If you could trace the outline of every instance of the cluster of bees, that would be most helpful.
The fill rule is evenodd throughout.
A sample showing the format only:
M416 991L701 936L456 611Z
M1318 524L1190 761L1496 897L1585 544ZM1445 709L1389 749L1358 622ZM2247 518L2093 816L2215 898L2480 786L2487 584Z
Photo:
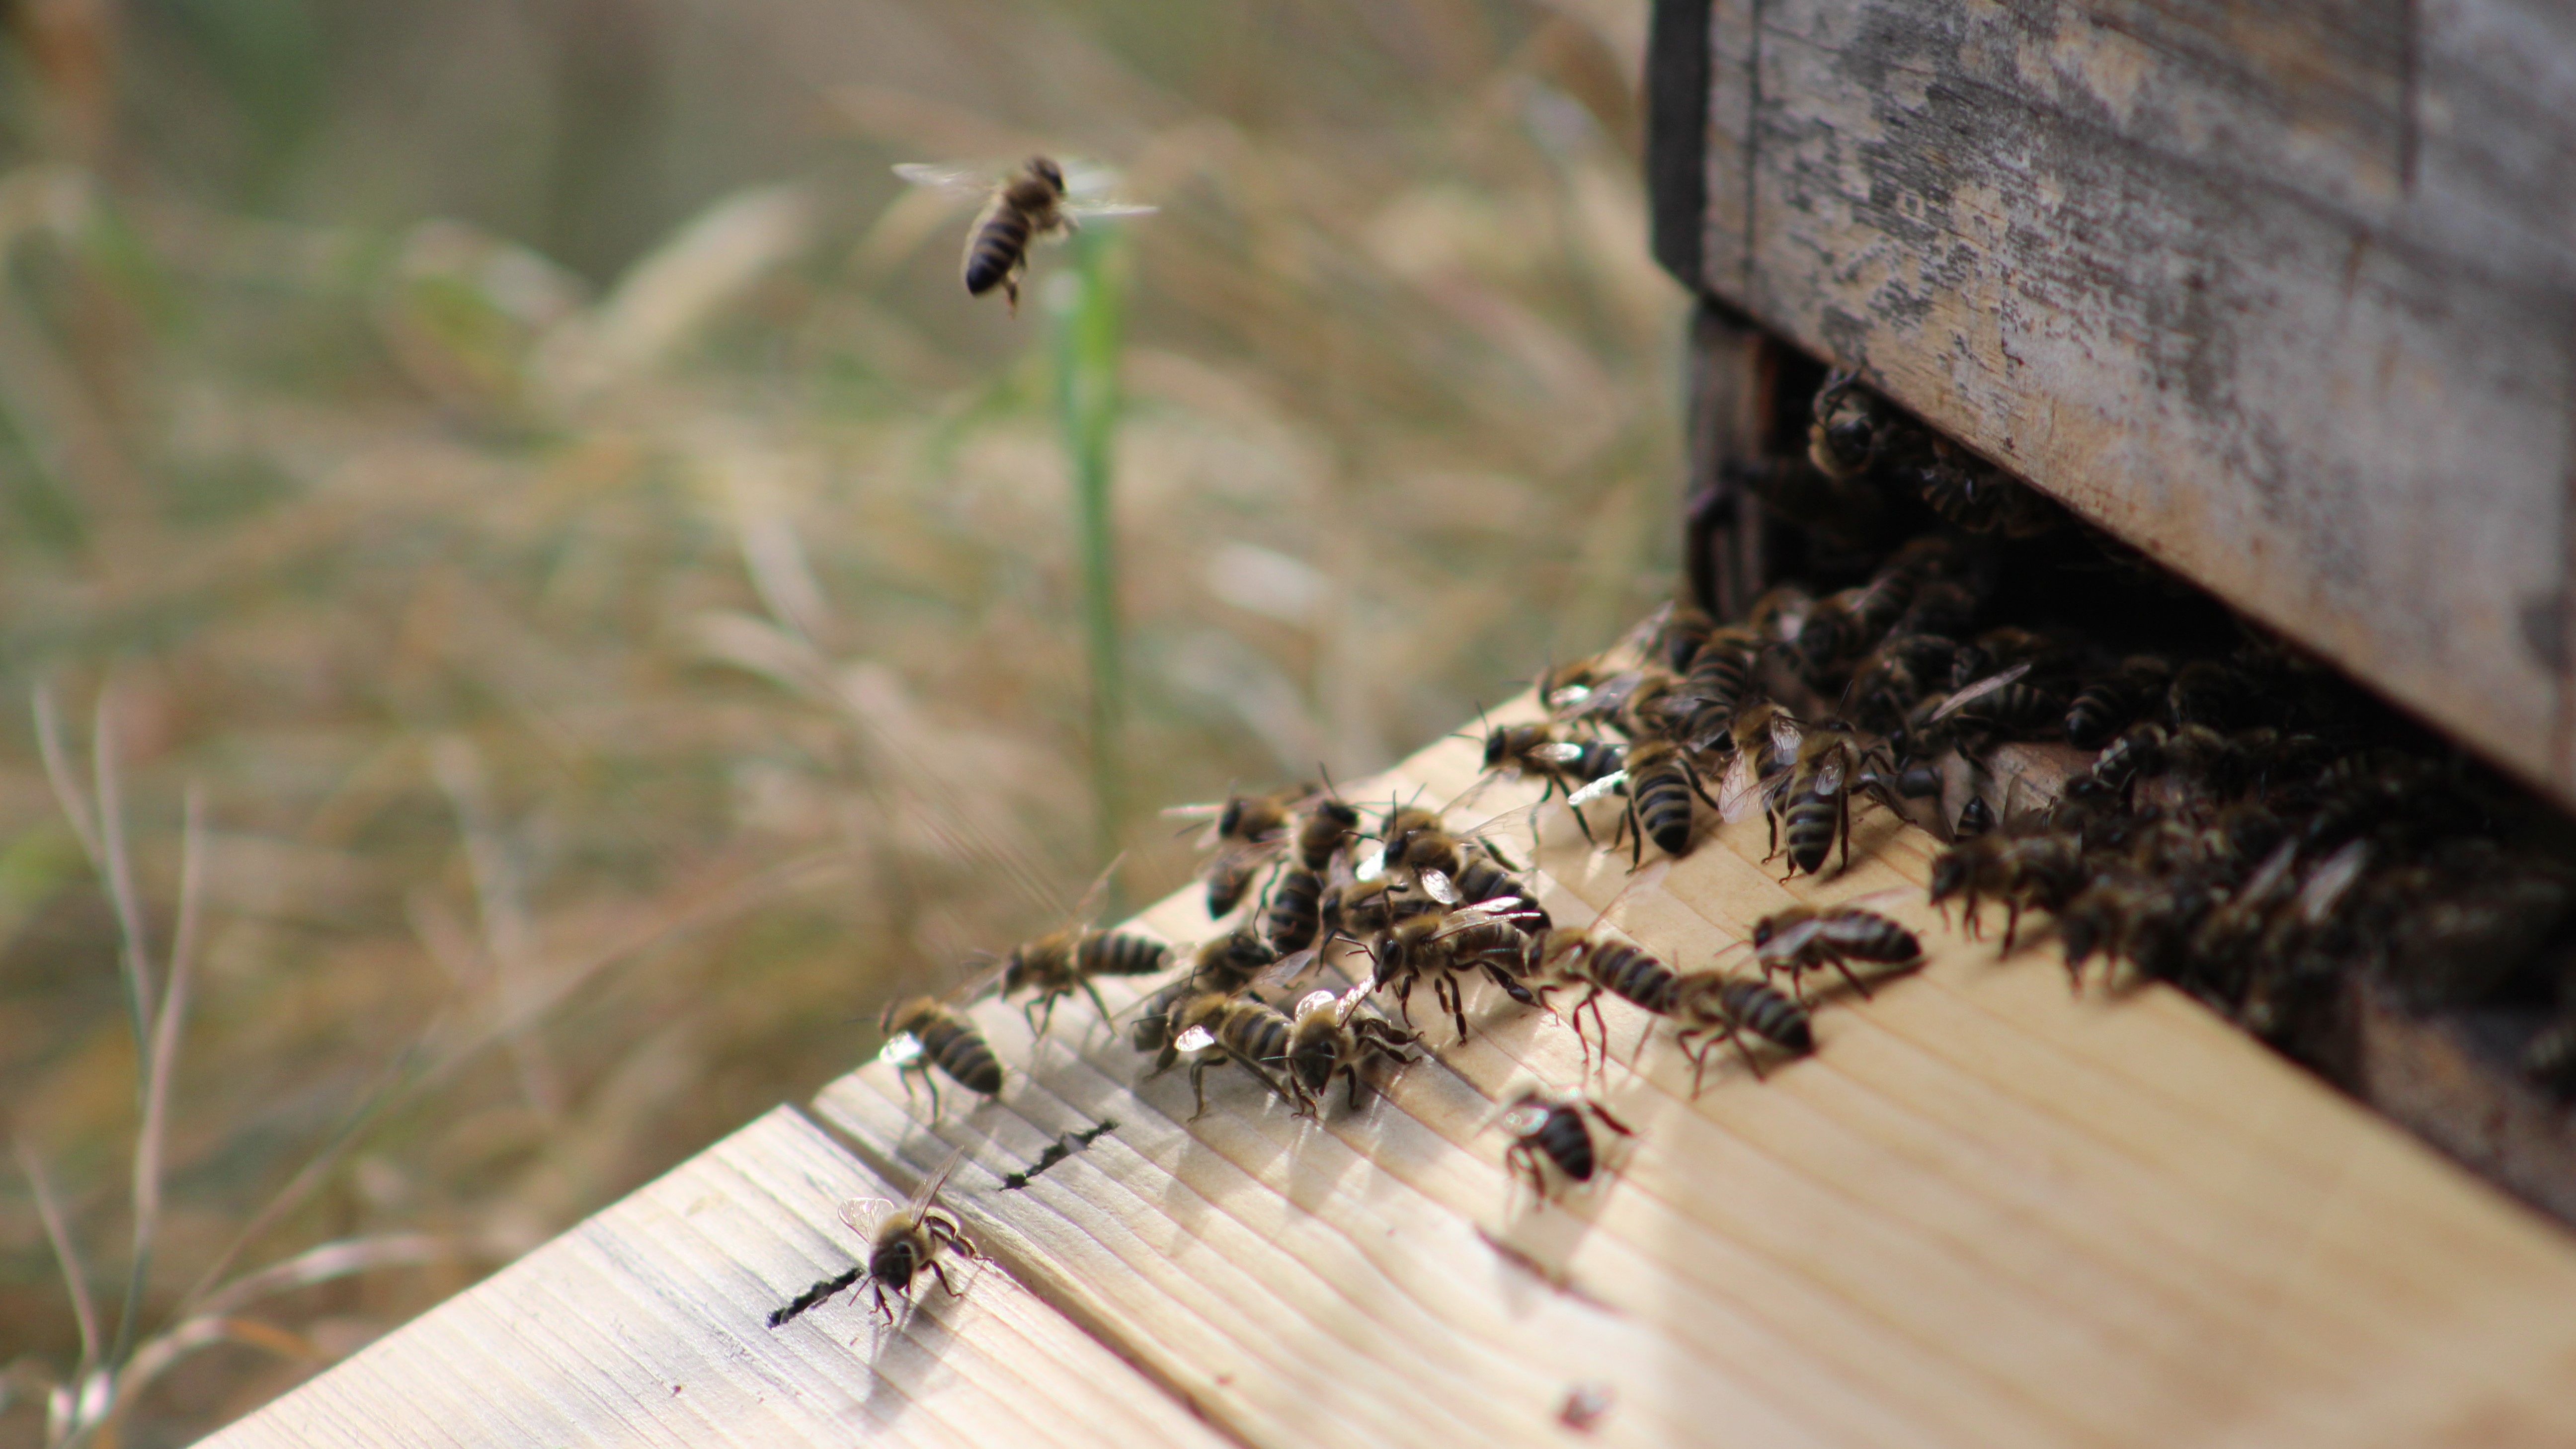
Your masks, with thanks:
M1710 1051L1729 1043L1757 1077L1764 1057L1813 1051L1808 978L1829 970L1866 996L1865 971L1910 969L1923 954L1911 931L1860 904L1790 909L1754 923L1749 970L1678 969L1606 926L1556 926L1498 839L1558 798L1597 847L1678 857L1694 848L1704 809L1731 823L1761 810L1789 877L1849 866L1854 811L1886 808L1941 834L1928 895L1977 931L1987 907L2002 907L2007 954L2043 918L2078 990L2095 958L2121 980L2167 980L2274 1038L2287 1036L2347 972L2371 971L2426 1007L2554 991L2558 1022L2529 1043L2526 1070L2559 1089L2576 1089L2576 972L2558 945L2576 890L2552 817L2291 648L2178 587L2128 550L1837 374L1814 393L1803 447L1738 470L1737 484L1763 504L1774 553L1814 583L1776 587L1726 623L1681 602L1602 656L1546 671L1536 683L1546 719L1491 728L1483 737L1486 777L1538 781L1540 804L1470 828L1418 803L1366 809L1311 783L1172 812L1205 821L1207 909L1233 928L1192 949L1077 921L1003 958L986 988L1017 999L1040 1034L1062 1000L1083 993L1109 1018L1097 979L1172 974L1127 1020L1128 1041L1158 1075L1188 1060L1197 1116L1212 1072L1230 1065L1302 1116L1325 1112L1337 1081L1354 1109L1368 1075L1419 1061L1428 1048L1409 1011L1418 986L1466 1039L1465 985L1481 978L1522 1009L1562 1011L1590 1061L1611 1062L1601 1001L1614 996L1671 1025L1700 1086ZM1624 1124L1583 1094L1530 1090L1500 1114L1510 1168L1545 1202L1548 1177L1589 1182ZM938 1076L988 1098L1005 1087L1001 1058L955 1000L920 996L886 1010L887 1059L938 1102ZM878 1225L864 1278L897 1294L965 1240L931 1203L938 1181ZM1317 971L1366 960L1344 989L1294 990ZM2030 744L2018 768L1998 785L2000 752Z

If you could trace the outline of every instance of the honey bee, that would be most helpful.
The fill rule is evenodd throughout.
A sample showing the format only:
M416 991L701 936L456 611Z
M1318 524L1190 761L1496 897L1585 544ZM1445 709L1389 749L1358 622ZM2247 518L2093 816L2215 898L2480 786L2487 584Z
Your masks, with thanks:
M1179 1030L1172 1022L1174 1010L1191 997L1208 993L1238 995L1281 959L1281 954L1248 925L1198 946L1183 976L1154 993L1139 1010L1130 1030L1130 1043L1136 1051L1159 1053L1154 1072L1169 1069L1178 1053L1172 1043Z
M1853 961L1900 967L1918 964L1924 955L1918 938L1895 920L1857 905L1847 904L1818 909L1801 905L1767 915L1755 921L1750 941L1765 981L1784 971L1790 978L1792 996L1802 1008L1807 1002L1803 982L1807 973L1831 966L1864 998L1869 994L1867 984L1850 969Z
M1203 1080L1208 1069L1229 1062L1239 1065L1293 1106L1301 1101L1277 1074L1286 1070L1293 1023L1283 1012L1253 997L1204 991L1186 1000L1172 1017L1179 1029L1172 1042L1176 1052L1194 1054L1190 1076L1197 1107L1189 1120L1195 1121L1206 1113Z
M1338 798L1327 796L1318 800L1298 817L1293 839L1297 862L1303 869L1320 874L1328 869L1334 860L1355 838L1362 819L1356 809Z
M1883 572L1868 583L1838 592L1819 601L1805 620L1796 641L1796 651L1809 675L1821 676L1847 669L1889 632L1911 604L1918 582L1910 571L1900 569Z
M1066 926L1020 945L1003 960L997 987L1006 997L1028 989L1037 994L1022 1006L1034 1035L1045 1035L1057 1002L1078 990L1090 996L1105 1021L1111 1015L1094 982L1099 976L1133 976L1159 973L1170 964L1171 948L1165 943L1135 933L1094 929L1088 924L1106 898L1106 889L1120 862L1115 860L1088 889Z
M1156 974L1170 966L1171 948L1166 943L1134 933L1069 926L1019 946L1005 960L1000 989L1007 995L1033 987L1038 994L1022 1006L1034 1033L1043 1036L1050 1024L1055 1003L1079 990L1090 996L1105 1021L1111 1015L1094 982L1100 976L1132 976Z
M1672 722L1660 731L1693 749L1704 749L1724 735L1742 701L1754 693L1761 663L1769 646L1756 625L1733 625L1713 632L1687 666L1687 671L1668 697L1666 712Z
M1517 869L1490 838L1528 818L1528 811L1510 811L1455 833L1446 824L1447 809L1456 806L1456 801L1440 811L1418 806L1390 806L1379 829L1379 845L1360 859L1355 872L1361 883L1377 879L1391 868L1409 872L1425 893L1447 905L1463 900L1457 884L1479 852L1505 871Z
M1297 804L1315 795L1315 786L1299 785L1260 795L1233 795L1221 804L1173 807L1162 812L1168 819L1210 818L1208 843L1217 847L1204 872L1208 915L1220 919L1236 907L1264 868L1283 851Z
M1889 442L1894 421L1868 392L1857 390L1857 370L1842 370L1831 374L1812 400L1807 454L1810 462L1830 479L1844 480L1862 477L1872 468Z
M854 1200L840 1205L840 1217L851 1230L871 1242L865 1270L875 1309L891 1327L896 1318L885 1297L889 1291L909 1303L912 1282L927 1270L953 1298L960 1291L947 1279L941 1259L949 1253L973 1261L983 1258L966 1239L955 1218L934 1206L937 1195L965 1153L961 1146L898 1209L883 1199Z
M2080 852L2064 837L2049 833L2025 834L2001 831L1958 842L1934 860L1930 876L1930 900L1947 915L1947 902L1957 897L1969 934L1977 935L1981 903L1989 898L2003 902L2009 913L2003 948L2008 953L2014 949L2019 918L2025 909L2057 909L2083 887L2087 878Z
M985 208L968 233L962 267L963 282L970 297L979 297L1000 286L1014 316L1030 248L1038 241L1077 229L1078 218L1145 215L1157 208L1073 194L1092 189L1088 175L1069 185L1065 170L1055 160L1041 156L1030 159L1021 170L997 181L985 173L917 163L897 164L897 175L913 184L969 193L989 193Z
M1549 1197L1542 1161L1553 1166L1565 1178L1578 1185L1592 1181L1603 1159L1588 1124L1593 1120L1626 1138L1635 1133L1599 1104L1588 1099L1560 1103L1533 1089L1522 1094L1497 1122L1514 1139L1503 1157L1507 1172L1526 1172L1539 1205L1543 1208Z
M1676 672L1685 670L1718 625L1707 613L1688 600L1679 600L1667 607L1656 627L1649 653L1663 660L1666 666Z
M1512 999L1526 1005L1539 1005L1538 998L1513 974L1524 958L1528 939L1518 927L1524 913L1473 907L1448 914L1427 913L1396 921L1370 938L1369 949L1376 963L1371 989L1394 989L1408 1026L1410 993L1421 979L1429 977L1437 1004L1451 1013L1460 1042L1467 1034L1458 975L1479 969Z
M1844 868L1850 866L1850 796L1860 774L1861 754L1849 727L1826 721L1809 730L1799 741L1794 762L1781 781L1780 803L1771 814L1775 828L1774 854L1784 847L1789 857L1791 875L1820 873L1837 840L1842 843Z
M1271 946L1282 952L1301 951L1313 944L1323 920L1323 906L1327 893L1325 877L1298 864L1283 872L1272 886L1267 920Z
M1569 793L1623 768L1627 747L1614 741L1559 739L1553 727L1541 723L1497 727L1487 734L1483 768L1489 772L1505 772L1538 779L1543 783L1542 802L1557 793Z
M1529 939L1524 946L1521 976L1540 1005L1547 1006L1550 991L1582 987L1586 994L1565 1016L1577 1035L1588 1068L1591 1046L1582 1025L1582 1013L1589 1007L1605 1067L1611 1057L1600 997L1613 994L1657 1018L1675 1014L1679 976L1659 958L1597 926L1589 932L1558 928Z
M2151 976L2171 980L2181 977L2199 929L2217 901L2211 894L2186 878L2159 878L2117 871L2096 875L2058 909L2058 931L2071 986L2081 991L2083 966L2097 950L2115 961L2126 959Z
M2064 511L2051 501L1947 441L1935 438L1923 460L1901 471L1900 477L1919 489L1926 503L1951 524L1973 533L1999 533L2009 538L2027 538L2050 532L2065 520Z
M1965 841L1989 834L1997 827L1998 820L1993 808L1982 795L1972 795L1962 807L1953 828L1953 841Z
M1710 970L1690 973L1673 986L1673 1013L1679 1024L1675 1041L1694 1063L1694 1097L1701 1091L1706 1058L1719 1040L1730 1041L1758 1080L1764 1072L1744 1038L1748 1035L1788 1053L1802 1055L1814 1050L1811 1021L1804 1006L1761 981Z
M2064 718L2067 742L2082 749L2100 749L2168 693L2174 672L2171 662L2153 655L2134 655L2123 660L2113 674L2090 682L2077 692Z
M936 1195L965 1153L961 1146L935 1173L926 1178L899 1211L887 1212L894 1205L883 1199L850 1200L838 1206L843 1224L871 1244L867 1258L844 1273L817 1283L767 1317L768 1326L777 1329L864 1278L870 1281L876 1311L884 1314L889 1327L895 1318L884 1297L889 1289L908 1301L911 1282L927 1268L954 1297L959 1292L946 1278L938 1259L949 1252L972 1261L982 1261L952 1217L932 1206Z
M970 1018L947 1002L931 995L890 1003L880 1019L880 1027L889 1037L878 1059L895 1067L909 1099L913 1076L918 1074L929 1091L932 1117L939 1113L939 1092L931 1074L933 1066L970 1091L989 1098L998 1095L1004 1084L1003 1068L988 1041Z
M1365 983L1342 997L1321 989L1300 1000L1292 1015L1288 1048L1288 1079L1309 1115L1318 1112L1335 1076L1347 1078L1349 1108L1359 1107L1362 1067L1372 1060L1404 1065L1420 1059L1410 1052L1419 1039L1367 1007L1364 999L1371 987Z

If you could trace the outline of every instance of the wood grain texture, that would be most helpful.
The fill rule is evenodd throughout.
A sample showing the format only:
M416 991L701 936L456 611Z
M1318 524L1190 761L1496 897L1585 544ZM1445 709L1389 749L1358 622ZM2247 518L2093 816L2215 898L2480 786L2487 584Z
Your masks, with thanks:
M847 1444L1142 1446L1224 1444L1180 1405L997 1270L968 1268L955 1301L931 1288L897 1329L880 1333L847 1294L774 1331L765 1316L813 1283L847 1269L860 1246L835 1215L845 1198L904 1195L862 1167L808 1120L781 1107L539 1250L205 1443L223 1449L292 1446ZM959 1170L958 1188L988 1189Z
M1069 1011L1038 1044L1007 1005L978 1010L1015 1073L1001 1100L927 1123L888 1072L871 1066L833 1085L816 1105L871 1157L917 1167L962 1142L992 1174L1026 1163L1059 1133L1113 1117L1120 1127L1018 1192L960 1198L968 1229L1033 1289L1256 1445L1553 1441L1568 1391L1598 1385L1615 1406L1594 1432L1605 1443L2069 1445L2543 1445L2576 1441L2576 1250L2554 1230L2168 990L2075 997L2051 955L2010 959L1944 929L1918 903L1931 839L1875 811L1859 824L1864 860L1825 882L1774 880L1758 820L1722 828L1657 880L1588 852L1557 817L1543 858L1545 903L1566 923L1609 909L1621 929L1683 968L1706 966L1755 916L1788 903L1901 891L1879 904L1926 934L1929 968L1820 1009L1818 1054L1754 1080L1722 1054L1701 1097L1660 1026L1649 1032L1641 1076L1616 1066L1595 1092L1640 1135L1608 1180L1541 1211L1507 1182L1490 1116L1524 1082L1574 1083L1578 1051L1563 1026L1475 991L1472 1039L1406 1070L1361 1109L1306 1122L1230 1070L1211 1076L1211 1111L1193 1124L1184 1072L1138 1084L1139 1056ZM1473 777L1473 744L1446 742L1371 789L1450 798ZM1146 913L1141 924L1182 940L1210 930L1191 891ZM1647 1022L1614 1003L1609 1033L1624 1060Z
M1719 0L1710 13L1700 285L1821 356L1859 365L1888 395L2571 803L2576 803L2575 635L2568 586L2576 472L2576 11L2529 0L2243 6L2103 0L2021 6L1918 6L1886 0Z

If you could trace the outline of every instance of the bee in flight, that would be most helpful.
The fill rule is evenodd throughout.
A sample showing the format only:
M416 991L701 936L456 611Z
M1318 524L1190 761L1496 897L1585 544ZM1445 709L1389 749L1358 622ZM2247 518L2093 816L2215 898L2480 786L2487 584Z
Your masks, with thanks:
M947 1278L940 1258L949 1252L971 1261L983 1261L951 1215L933 1206L938 1193L966 1152L961 1146L898 1208L886 1199L855 1199L841 1204L838 1212L844 1224L870 1244L865 1260L841 1275L818 1282L767 1318L770 1328L780 1327L842 1290L865 1279L872 1294L874 1309L891 1325L896 1318L885 1297L889 1291L909 1302L912 1282L926 1269L954 1297L960 1292Z
M899 163L893 170L906 181L917 185L989 195L984 209L969 232L963 260L963 282L970 296L979 297L999 287L1004 291L1014 316L1030 247L1039 240L1076 229L1078 218L1149 214L1158 208L1087 196L1099 186L1095 175L1078 169L1069 182L1065 169L1047 156L1031 158L1021 170L999 178L985 172L915 163Z

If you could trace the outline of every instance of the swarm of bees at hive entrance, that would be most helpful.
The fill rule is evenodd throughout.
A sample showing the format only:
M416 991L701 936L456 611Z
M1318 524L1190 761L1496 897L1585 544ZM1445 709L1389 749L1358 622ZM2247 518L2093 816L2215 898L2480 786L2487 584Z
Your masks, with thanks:
M1927 903L2011 953L2052 942L2077 992L2168 981L2272 1040L2294 1040L2356 972L2421 1008L2517 1002L2553 1023L2524 1037L2523 1069L2554 1090L2576 1093L2576 874L2563 821L2308 658L1837 373L1816 388L1804 437L1728 480L1754 501L1777 585L1725 622L1685 600L1657 613L1604 655L1544 670L1533 689L1545 717L1485 728L1480 786L1446 805L1346 800L1326 779L1166 812L1201 825L1207 912L1230 930L1189 948L1074 923L1014 951L980 989L1023 998L1041 1035L1058 1001L1081 992L1108 1018L1096 979L1173 972L1121 1020L1149 1078L1188 1062L1194 1118L1211 1110L1212 1073L1304 1117L1364 1108L1363 1090L1471 1033L1467 992L1487 984L1515 1010L1561 1013L1590 1075L1616 1062L1602 1003L1614 997L1646 1018L1631 1067L1659 1025L1691 1064L1697 1096L1713 1053L1728 1046L1751 1079L1816 1050L1815 1012L1923 964L1920 939L1865 898L1763 916L1729 952L1677 961L1611 926L1617 903L1586 927L1552 921L1516 852L1552 808L1648 890L1718 822L1762 817L1781 880L1838 874L1853 861L1856 818L1887 811L1938 835ZM1527 1092L1499 1114L1505 1170L1548 1197L1597 1182L1630 1129L1596 1099L1554 1088ZM991 1097L1004 1085L998 1056L959 1007L970 991L891 1009L887 1061ZM1512 778L1538 785L1538 803L1476 821L1467 806L1485 785ZM1301 989L1317 973L1347 967L1345 988Z

